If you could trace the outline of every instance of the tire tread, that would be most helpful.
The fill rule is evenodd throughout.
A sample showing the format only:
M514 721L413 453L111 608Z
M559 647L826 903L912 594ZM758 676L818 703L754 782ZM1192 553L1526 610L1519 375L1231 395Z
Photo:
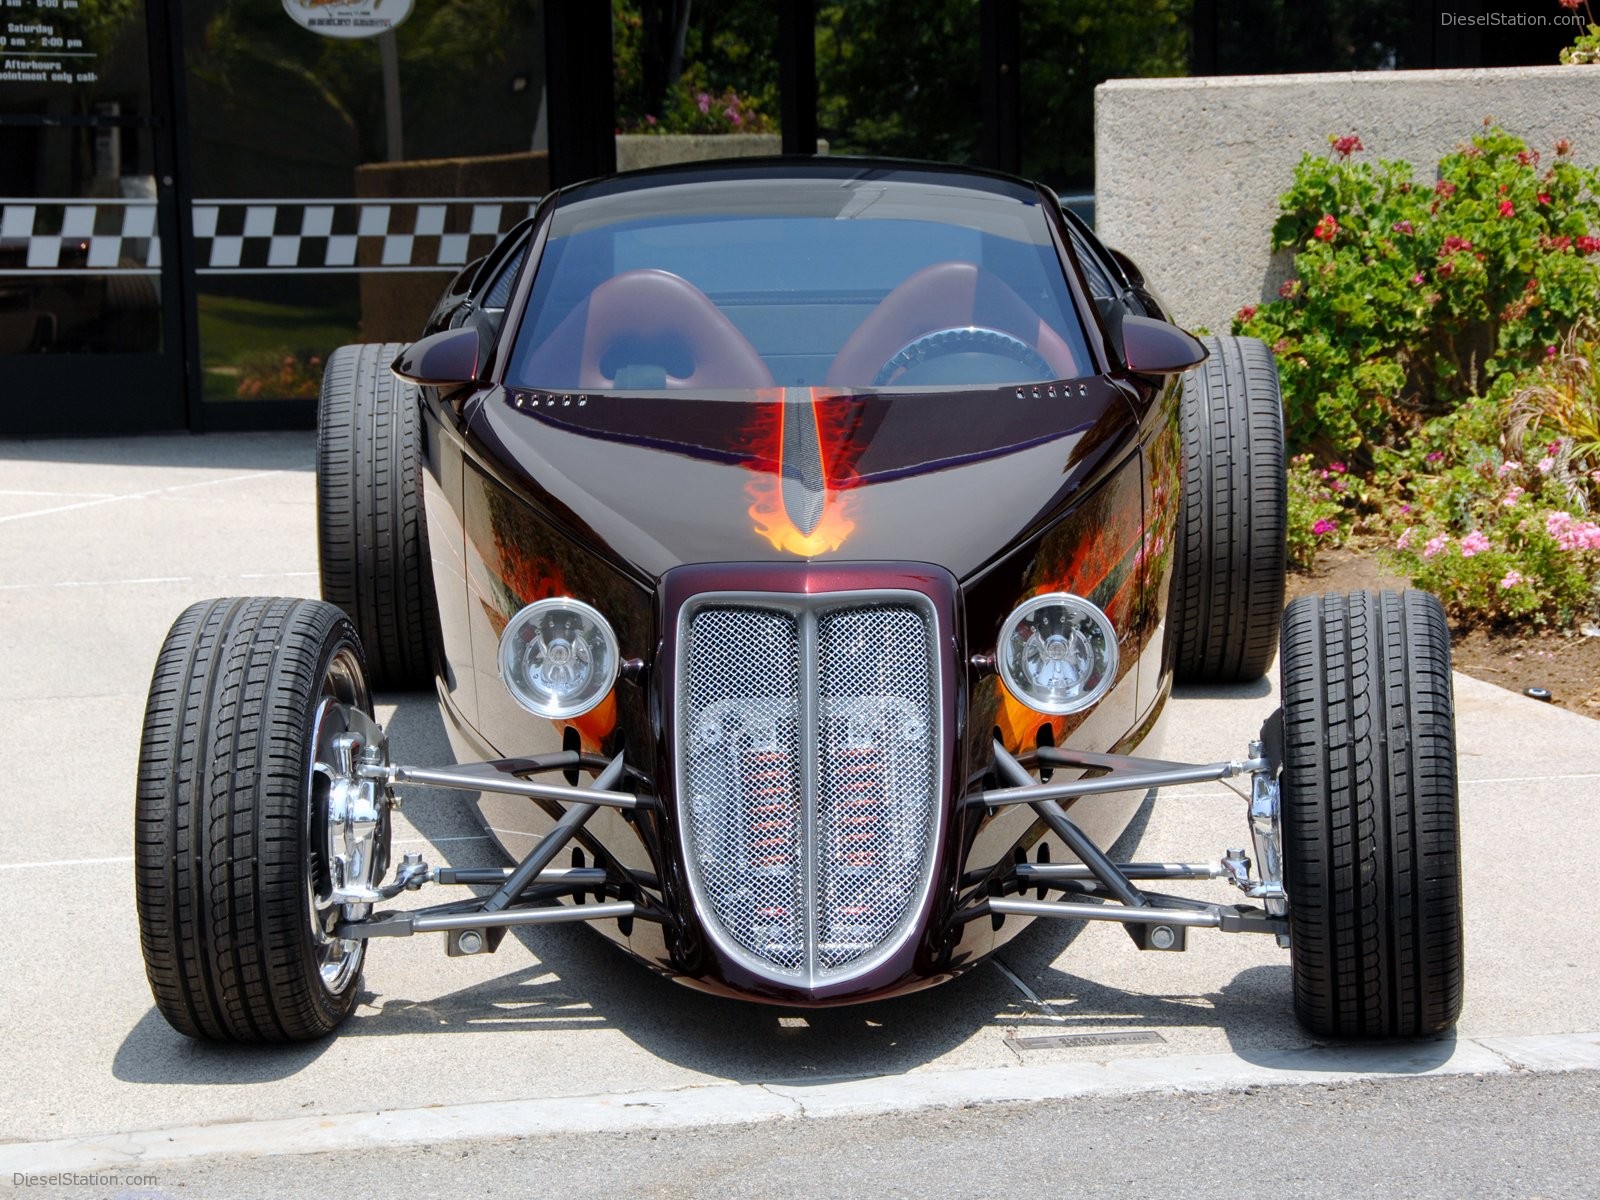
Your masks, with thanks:
M1447 1029L1460 1011L1463 978L1456 775L1448 629L1439 602L1423 592L1392 592L1299 597L1286 609L1282 623L1284 742L1283 806L1296 1013L1310 1031L1330 1038L1420 1036Z

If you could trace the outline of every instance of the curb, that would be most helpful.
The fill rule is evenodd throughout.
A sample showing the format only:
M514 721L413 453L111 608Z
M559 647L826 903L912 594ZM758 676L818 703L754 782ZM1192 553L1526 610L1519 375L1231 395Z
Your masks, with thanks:
M690 1128L849 1116L870 1116L937 1108L1157 1092L1212 1092L1256 1086L1322 1085L1402 1077L1600 1070L1600 1032L1445 1039L1434 1042L1328 1046L1254 1053L1132 1058L1109 1061L916 1073L816 1084L715 1084L668 1091L479 1102L446 1106L133 1131L0 1146L0 1177L132 1168L218 1155L289 1155L495 1138Z

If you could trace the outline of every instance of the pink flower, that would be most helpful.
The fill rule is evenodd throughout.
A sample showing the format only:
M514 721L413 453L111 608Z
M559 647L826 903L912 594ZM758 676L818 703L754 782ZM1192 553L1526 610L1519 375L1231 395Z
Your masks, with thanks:
M1502 502L1502 506L1509 508L1514 507L1525 493L1524 489L1519 486L1513 485L1508 491Z
M1522 464L1516 460L1507 460L1501 464L1497 471L1497 478L1504 479L1522 469Z
M1412 511L1411 507L1408 503L1404 503L1399 506L1399 511L1403 513L1408 514Z
M1479 530L1474 530L1461 540L1461 550L1463 558L1469 558L1490 549L1490 540Z
M709 114L711 105L711 98L709 94L705 92L700 92L697 97L697 104L699 111L703 114Z
M1447 550L1450 543L1448 535L1441 534L1427 541L1424 546L1422 553L1423 559L1430 559Z
M1411 545L1414 532L1414 527L1409 527L1405 529L1397 540L1396 545L1397 549L1409 549Z
M1318 222L1313 231L1313 237L1318 240L1331 243L1339 232L1339 225L1335 217L1330 214L1325 214Z
M1347 469L1346 465L1342 462L1332 462L1329 466L1328 470L1335 474L1342 474L1346 473Z
M1409 220L1403 220L1394 223L1391 228L1394 232L1409 235L1413 235L1414 231L1412 224Z
M1313 534L1319 537L1324 536L1337 530L1337 525L1334 521L1324 518L1315 522L1312 528Z
M658 123L656 117L652 114L646 114L645 119L647 125L654 126Z
M1539 460L1536 466L1540 474L1548 475L1555 465L1554 457L1546 456Z
M1445 456L1443 452L1435 450L1428 453L1425 457L1426 462L1431 463L1436 463L1442 461Z
M1413 285L1419 286L1425 281L1425 276L1419 272L1414 275L1411 281Z
M1545 355L1546 359L1555 357L1557 353L1557 347L1552 344L1546 347Z
M1515 215L1515 207L1511 200L1507 199L1500 202L1499 207L1499 213L1502 218L1510 217Z
M1291 298L1298 294L1300 287L1300 281L1296 279L1291 279L1281 284L1278 290L1278 294L1280 298Z
M1350 135L1332 139L1332 147L1341 158L1347 158L1351 153L1363 151L1364 147L1359 136Z
M1562 446L1562 442L1559 438L1547 444L1546 449L1546 453L1550 455L1557 455L1561 450Z
M1500 590L1507 590L1524 582L1524 576L1515 570L1509 570L1499 583Z
M742 124L742 117L738 110L731 105L725 109L723 114L729 121L733 125L738 126Z

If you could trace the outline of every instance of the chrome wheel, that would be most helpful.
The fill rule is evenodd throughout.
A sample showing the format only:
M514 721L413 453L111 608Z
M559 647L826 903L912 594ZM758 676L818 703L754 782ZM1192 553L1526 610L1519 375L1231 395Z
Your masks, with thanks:
M371 697L356 649L346 643L336 650L323 674L312 718L306 794L306 850L304 874L313 954L323 984L333 996L343 993L359 977L366 942L336 937L339 923L366 918L378 896L375 888L387 867L390 826L386 785L380 780L362 777L361 768L388 765L385 734L370 715Z

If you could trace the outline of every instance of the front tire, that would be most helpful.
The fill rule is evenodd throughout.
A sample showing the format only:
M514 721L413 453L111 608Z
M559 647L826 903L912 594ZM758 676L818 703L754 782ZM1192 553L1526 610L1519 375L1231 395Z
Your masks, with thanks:
M1308 1031L1323 1037L1415 1037L1444 1031L1456 1021L1462 1003L1463 965L1457 790L1449 636L1443 609L1431 594L1393 591L1300 597L1289 606L1282 620L1282 698L1284 721L1282 800L1295 1012Z
M194 604L176 620L160 653L149 693L140 756L136 806L136 885L142 951L155 1004L174 1029L193 1038L233 1042L282 1042L314 1039L332 1031L356 1006L365 943L331 938L333 912L319 910L312 893L327 889L328 865L312 810L314 722L326 699L371 714L362 647L346 614L323 602L289 599L235 598Z
M437 620L421 492L422 435L416 387L398 380L388 368L404 347L391 343L341 346L331 354L326 365L318 411L318 537L321 596L350 615L368 653L372 682L380 688L426 688L433 678Z
M1280 384L1273 353L1257 338L1205 336L1209 359L1184 376L1180 416L1184 485L1171 606L1178 644L1176 676L1182 682L1249 682L1264 676L1276 652L1285 588L1287 516L1286 467Z

